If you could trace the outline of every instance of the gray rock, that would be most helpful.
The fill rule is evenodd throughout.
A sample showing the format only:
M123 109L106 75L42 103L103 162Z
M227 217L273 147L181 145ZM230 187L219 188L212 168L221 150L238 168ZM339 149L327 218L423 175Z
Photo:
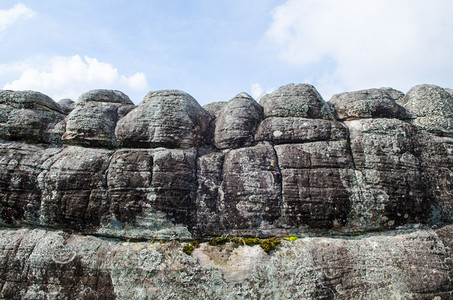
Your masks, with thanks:
M453 89L447 88L444 89L451 94L453 97Z
M406 95L401 100L401 105L403 105L412 116L413 120L413 124L434 133L442 135L453 136L453 97L450 93L438 86L425 84L416 86L410 89Z
M349 188L352 184L354 163L346 139L337 141L323 141L300 144L275 145L279 165L282 175L282 217L280 221L280 226L297 228L306 225L315 228L338 228L345 225L351 208Z
M223 180L220 193L219 206L220 224L223 229L230 230L248 230L268 226L280 217L281 193L281 175L278 167L276 154L272 146L267 142L263 142L251 147L243 148L232 150L225 154L223 169Z
M216 118L214 139L215 138L215 146L220 149L241 147L248 146L253 142L256 129L263 118L263 109L252 97L245 93L240 93L233 98L225 105Z
M6 224L18 226L22 223L39 223L39 214L41 199L41 191L39 188L38 180L39 176L43 170L42 165L49 159L56 154L61 151L61 148L48 148L41 145L20 143L18 142L1 142L0 148L0 224Z
M321 96L313 86L308 84L288 84L269 94L264 95L260 100L260 104L263 106L266 117L297 117L319 119L335 119L335 114L333 108L323 100Z
M147 147L188 148L201 145L207 138L206 133L210 123L211 117L190 95L181 91L171 90L150 92L139 105L118 122L116 129L116 135L121 144L126 147Z
M401 98L401 92L387 88L383 88L379 89L371 89L338 94L333 96L329 101L335 108L339 118L343 120L349 120L369 118L387 118L408 119L409 117L408 112L395 101Z
M118 146L115 134L115 130L117 122L124 114L125 112L117 113L122 106L131 109L135 107L129 97L119 91L113 90L93 90L81 95L75 106L66 119L66 130L62 138L66 144L87 146L94 147L99 147L114 148Z
M431 207L433 220L430 222L439 223L451 223L453 220L453 203L452 199L453 185L453 138L441 137L430 134L425 131L419 131L417 138L417 144L416 146L420 153L420 166L423 174L423 178L426 182L426 192L433 201Z
M220 226L219 206L220 204L220 190L223 180L222 172L224 160L224 154L220 152L210 152L199 156L197 160L197 190L196 197L197 225L195 229L198 236L210 236L221 235L222 233Z
M89 232L100 226L101 220L108 212L108 204L106 181L106 173L109 163L109 159L113 151L104 149L84 148L69 146L47 160L42 165L42 170L38 177L38 184L41 194L40 212L39 222L41 225L75 230L85 232Z
M349 129L351 149L356 170L355 175L355 181L350 190L351 194L351 210L348 227L367 228L393 228L402 224L426 221L430 216L433 201L427 192L430 188L425 180L420 167L420 151L418 147L416 127L408 123L395 119L363 119L345 122Z
M382 87L378 89L385 91L389 96L390 94L391 99L395 100L397 102L401 100L404 96L404 93L398 90L388 87Z
M293 242L282 239L281 244L268 255L259 246L235 245L231 243L214 247L204 242L188 256L181 250L186 242L174 241L165 243L153 242L131 242L38 229L0 230L0 274L1 282L0 299L45 299L50 296L61 299L165 299L170 296L176 299L187 299L187 294L192 299L330 299L391 299L396 295L402 299L451 299L453 287L451 279L453 266L452 255L453 226L447 226L440 229L410 230L348 238L310 237L301 238Z
M290 117L283 118L275 117L269 117L262 121L257 131L255 138L256 141L271 141L275 144L290 143L300 143L318 141L325 141L346 139L348 135L348 131L344 124L336 121L317 119L313 119Z
M73 110L75 106L75 102L72 100L68 98L66 98L58 101L58 102L66 114L68 114Z
M226 101L223 101L219 102L215 102L204 105L203 108L207 111L214 117L218 117L218 116L223 108L226 106L227 102Z
M82 94L78 99L77 103L95 102L106 103L112 103L128 105L133 105L133 103L127 95L122 92L117 90L99 89L95 89Z
M19 140L31 143L40 143L57 144L61 143L60 138L61 132L55 129L56 126L65 116L63 108L49 97L41 93L32 91L14 91L4 90L0 92L0 139L9 140Z

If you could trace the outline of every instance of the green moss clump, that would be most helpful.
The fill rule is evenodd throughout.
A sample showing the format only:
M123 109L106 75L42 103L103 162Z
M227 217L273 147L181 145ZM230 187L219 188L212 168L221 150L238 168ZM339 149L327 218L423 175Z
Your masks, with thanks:
M231 240L229 237L222 236L220 237L215 237L213 238L209 241L209 245L214 246L222 245L225 244Z
M186 244L185 244L182 250L182 251L188 255L191 255L194 250L199 247L199 241L195 240L190 242Z
M273 238L269 238L262 240L261 239L260 245L263 250L268 254L273 250L281 243L280 239L276 237L271 237Z
M256 245L261 244L261 240L260 239L255 237L256 238L245 238L243 239L243 243L249 246L253 246Z

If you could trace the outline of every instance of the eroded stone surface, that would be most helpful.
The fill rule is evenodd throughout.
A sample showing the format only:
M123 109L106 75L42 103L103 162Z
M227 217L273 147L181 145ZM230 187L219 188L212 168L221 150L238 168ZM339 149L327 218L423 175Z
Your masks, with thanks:
M237 230L265 227L277 220L280 215L281 197L281 175L278 165L276 153L272 146L267 142L262 142L255 146L233 150L225 154L222 173L223 181L221 187L219 203L220 224L223 229L230 229Z
M168 91L157 91L148 93L143 101L134 109L118 122L116 129L116 134L122 146L135 148L146 147L164 147L171 148L178 147L187 148L199 146L204 143L205 133L210 123L211 116L188 94L181 91L172 90Z
M343 120L348 120L368 118L387 118L408 119L409 115L403 107L399 105L396 101L402 98L402 93L392 89L384 88L380 89L371 89L352 92L347 92L335 95L328 101L334 105L334 106L339 118Z
M402 98L400 102L412 116L415 125L434 133L450 136L453 136L453 97L449 92L438 86L425 84L416 86L410 89L406 95Z
M453 295L451 239L453 241L453 229L451 225L435 230L423 229L402 231L389 234L370 235L354 238L302 238L294 242L284 241L269 256L258 246L241 246L229 244L214 247L204 243L189 256L182 251L183 243L179 242L156 243L144 242L133 243L68 234L59 231L29 230L0 230L0 297L6 299L45 299L50 296L60 299L164 299L170 295L176 299L186 299L188 294L193 299L316 299L450 299Z
M218 114L215 124L215 146L220 149L244 147L251 145L254 140L255 131L263 118L263 109L255 100L245 93L240 93L227 103Z
M118 120L122 117L122 113L117 112L122 107L134 107L133 103L127 95L119 91L113 90L93 90L81 95L75 106L66 119L66 130L62 138L64 142L68 144L88 146L113 148L119 146L115 134L115 130Z
M347 139L348 134L347 128L341 123L336 121L317 119L313 119L290 117L269 117L262 121L257 131L255 139L258 141L271 141L276 144L289 143L300 143L325 140L323 141Z
M264 112L267 117L296 117L320 119L334 119L334 110L329 103L326 103L316 89L312 85L306 84L288 84L269 94L264 95L260 100L260 104L264 107Z
M61 143L61 128L56 128L58 123L65 117L65 113L62 107L49 97L41 93L33 91L18 91L2 90L0 93L0 139L9 140L17 140L32 143L40 143L57 144Z
M346 117L347 121L336 121L334 113L310 85L289 85L274 94L276 103L264 103L270 116L266 117L261 106L246 94L239 94L211 116L186 94L178 91L154 91L136 108L123 94L102 90L87 93L66 119L60 106L40 93L3 91L0 106L0 122L18 134L0 137L0 298L13 299L187 299L242 299L451 299L453 261L451 256L453 208L453 145L448 126L450 97L445 90L434 86L416 87L403 98L401 92L388 88L371 91L366 98L353 103L367 104L362 117ZM237 242L214 246L203 243L190 256L181 251L185 243L176 240L208 239L214 236L280 236L286 235L311 236L291 243L286 240L268 255L257 245L250 247ZM41 123L14 123L14 113L36 115ZM394 99L411 111L411 119L404 119L395 108ZM76 138L66 140L78 146L61 145L60 139L65 130ZM167 242L136 242L161 238ZM350 102L346 112L355 111ZM371 236L368 231L380 231Z

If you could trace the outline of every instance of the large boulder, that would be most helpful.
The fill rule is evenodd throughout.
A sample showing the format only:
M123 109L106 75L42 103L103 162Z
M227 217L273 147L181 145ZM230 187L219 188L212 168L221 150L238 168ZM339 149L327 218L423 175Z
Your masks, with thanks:
M49 97L41 93L33 91L16 91L4 90L0 92L0 139L9 140L19 140L31 143L42 143L59 144L62 132L58 128L57 124L65 118L65 112L63 108Z
M210 123L211 118L210 114L201 107L195 99L185 92L174 90L162 90L148 93L142 102L117 123L116 134L118 139L123 146L136 148L141 147L189 148L198 146L204 143L207 137L205 136Z
M402 98L400 102L412 116L413 120L413 124L434 133L442 135L453 136L453 96L446 90L438 86L425 84L416 86L410 89L406 95Z
M118 112L121 107L134 107L134 105L127 95L119 91L113 90L93 90L81 95L75 106L66 119L66 130L62 138L66 144L81 145L95 147L102 147L113 148L118 146L115 134L116 125L121 116Z
M334 111L330 104L325 102L319 93L312 85L306 84L288 84L269 94L264 95L260 100L260 104L263 106L266 117L296 117L320 119L334 119L335 117Z
M409 117L408 112L395 101L401 98L402 93L392 89L386 88L382 88L380 89L370 89L343 93L334 95L329 101L335 108L339 118L343 120L348 120L370 118L387 118L408 119Z
M240 93L230 100L222 109L218 114L215 125L215 146L220 149L231 148L237 148L251 145L254 140L255 131L263 118L263 109L252 97L245 93Z

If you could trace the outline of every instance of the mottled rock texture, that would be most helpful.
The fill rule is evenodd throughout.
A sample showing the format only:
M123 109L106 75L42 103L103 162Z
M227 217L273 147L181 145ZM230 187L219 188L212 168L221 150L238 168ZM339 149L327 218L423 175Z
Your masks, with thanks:
M188 94L184 92L175 90L163 91L150 92L138 106L117 123L116 134L122 146L135 148L146 147L162 147L173 148L178 147L187 148L200 146L204 141L206 132L210 123L210 114L206 111Z
M288 84L269 94L264 95L260 100L260 104L263 106L266 117L299 117L321 119L330 119L334 118L334 111L329 103L326 103L316 89L312 85L306 84Z
M215 146L220 149L242 147L251 145L254 140L254 136L256 129L262 120L263 118L263 108L250 96L245 93L240 93L223 106L223 107L218 113L215 124Z
M250 299L451 299L453 295L453 273L452 252L453 226L447 226L440 229L401 230L396 232L362 236L353 238L305 237L292 242L284 240L268 255L258 245L250 246L229 243L213 247L204 242L188 256L182 251L184 243L176 241L158 242L128 242L68 234L61 231L47 231L40 229L0 230L0 299L62 299Z
M334 105L336 111L340 119L345 120L369 118L387 118L408 119L409 116L405 109L395 102L401 98L397 91L384 88L380 89L371 89L352 92L348 92L335 95L331 98L329 102Z
M4 140L20 140L31 143L59 143L62 132L58 127L58 123L63 120L65 116L65 112L63 108L49 97L41 93L33 91L14 91L4 90L0 92L0 138Z
M130 110L134 107L133 103L127 95L119 91L113 90L92 90L80 96L75 106L66 119L66 131L62 137L65 143L75 145L80 145L94 147L104 147L113 148L119 146L115 134L115 130L118 120L125 114L118 111L125 106Z
M452 137L453 135L453 95L446 90L440 87L433 85L418 85L409 90L407 94L401 99L401 103L411 115L413 119L413 123L418 126L431 132Z
M0 261L0 299L188 299L268 299L452 299L452 293L453 180L452 97L448 90L432 85L416 86L405 95L391 87L344 93L334 96L331 103L325 102L312 85L291 84L263 97L259 103L244 92L227 101L202 108L188 93L173 90L150 92L137 107L124 93L112 90L93 90L82 95L71 110L71 102L59 104L39 92L0 91ZM283 239L278 247L268 254L259 247L240 239L217 246L202 243L197 249L195 240L205 241L217 236L282 237L288 235L313 237L292 242ZM183 253L184 241L193 241ZM144 242L156 239L168 242Z

